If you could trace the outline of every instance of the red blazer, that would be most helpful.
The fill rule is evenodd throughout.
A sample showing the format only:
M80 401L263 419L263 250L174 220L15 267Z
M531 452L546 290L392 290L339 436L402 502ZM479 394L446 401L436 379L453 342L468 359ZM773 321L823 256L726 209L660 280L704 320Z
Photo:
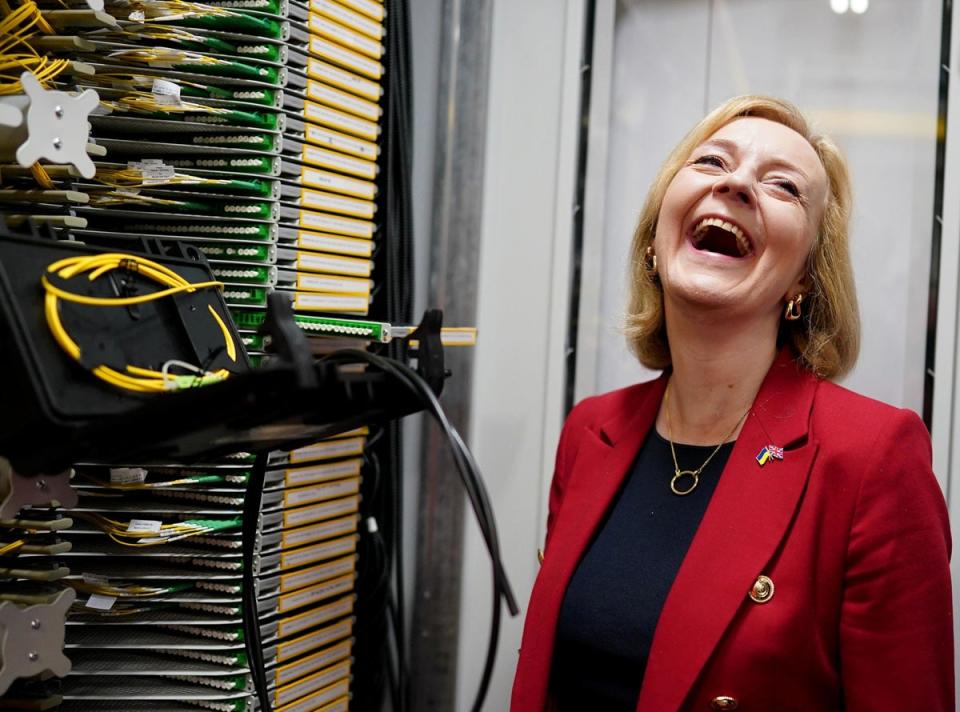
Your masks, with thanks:
M767 375L665 603L654 636L637 708L638 712L725 709L753 710L940 711L954 710L950 533L944 498L932 472L929 435L912 411L896 409L813 377L783 351ZM667 381L665 377L585 400L572 410L561 435L550 497L545 556L529 601L512 698L513 712L533 712L550 708L549 679L558 614L569 580L655 420ZM748 596L760 574L773 580L773 595L760 604ZM783 460L759 466L755 456L767 443L785 448Z

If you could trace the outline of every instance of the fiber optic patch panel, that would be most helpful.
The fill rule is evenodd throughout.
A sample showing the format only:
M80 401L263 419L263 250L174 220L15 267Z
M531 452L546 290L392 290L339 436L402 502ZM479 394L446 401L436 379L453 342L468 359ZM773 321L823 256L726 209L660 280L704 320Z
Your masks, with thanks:
M176 239L204 254L228 307L252 366L269 357L261 326L270 293L285 296L317 355L345 345L361 348L390 341L389 321L409 323L396 255L403 254L382 225L389 188L386 176L389 58L388 8L376 0L133 1L119 0L0 0L0 51L17 67L0 75L0 122L11 128L0 142L0 213L8 227L39 226L54 236L126 254L148 241ZM7 569L3 606L62 608L60 639L67 657L46 667L58 677L8 680L4 697L61 710L257 709L265 698L274 710L342 710L380 695L383 685L358 678L358 672L378 666L383 639L363 637L366 582L379 580L387 557L367 534L386 480L397 477L385 460L396 433L364 428L270 457L255 527L243 524L253 457L242 453L201 462L76 463L69 476L71 500L33 503L5 518L0 554ZM241 608L244 586L255 587L262 661L250 660ZM244 547L253 552L245 570Z

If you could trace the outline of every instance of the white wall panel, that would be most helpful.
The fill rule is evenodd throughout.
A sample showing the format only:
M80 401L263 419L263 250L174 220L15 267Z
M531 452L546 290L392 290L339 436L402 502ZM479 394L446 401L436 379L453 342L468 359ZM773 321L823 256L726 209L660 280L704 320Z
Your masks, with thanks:
M537 567L536 550L543 540L541 491L552 472L552 461L562 417L563 359L567 319L574 178L576 162L580 51L583 33L583 3L579 0L501 0L494 3L492 35L478 313L479 341L476 353L469 442L483 472L499 525L505 566L521 607L525 609ZM469 710L482 669L490 616L491 571L475 525L468 521L465 548L458 673L458 709ZM523 621L505 616L495 673L484 710L501 712L507 709Z

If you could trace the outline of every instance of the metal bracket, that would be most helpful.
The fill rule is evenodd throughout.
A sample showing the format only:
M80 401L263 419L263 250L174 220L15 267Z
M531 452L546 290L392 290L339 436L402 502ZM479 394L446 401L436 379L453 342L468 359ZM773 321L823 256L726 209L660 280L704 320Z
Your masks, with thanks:
M16 150L16 159L21 166L29 167L42 158L55 164L73 164L84 178L91 179L95 173L95 167L86 150L89 133L88 115L99 105L99 95L89 88L77 96L59 90L46 90L31 72L24 72L21 76L21 82L29 101L25 117L28 138Z
M34 605L23 608L7 600L0 604L0 695L4 694L16 678L29 677L48 671L59 677L65 676L71 670L71 661L63 654L66 615L77 595L72 588L66 588L59 593L52 603Z
M31 477L24 476L13 470L8 460L0 457L0 519L13 519L26 506L32 506L73 508L77 504L78 498L77 494L70 484L72 470L68 469L60 473L49 475L45 474Z

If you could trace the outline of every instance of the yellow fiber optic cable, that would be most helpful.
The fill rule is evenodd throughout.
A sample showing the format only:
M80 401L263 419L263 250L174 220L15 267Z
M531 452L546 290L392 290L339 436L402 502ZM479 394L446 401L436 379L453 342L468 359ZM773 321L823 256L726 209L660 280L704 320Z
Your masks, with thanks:
M134 2L130 5L145 14L145 20L157 22L178 20L191 17L227 17L237 14L229 9L178 0L151 0L147 2Z
M227 61L199 53L165 48L146 48L144 49L130 49L118 50L108 53L107 57L113 60L152 64L154 62L166 64L172 63L177 64L185 63L215 65L231 64Z
M182 523L164 524L160 526L159 531L153 530L129 530L129 524L110 519L97 513L77 513L77 518L86 521L104 533L115 542L124 546L139 548L153 546L162 545L215 531L214 528Z
M115 111L127 111L145 113L165 112L170 113L192 113L225 114L231 113L230 109L209 106L187 102L172 104L160 103L154 93L137 91L128 96L125 96L115 101L101 100L100 104Z
M31 172L38 183L44 188L48 190L52 190L56 187L50 176L40 163L36 162L30 168Z
M174 588L132 585L122 586L109 584L89 583L85 581L67 581L66 583L79 592L90 593L118 597L129 597L136 598L157 596L172 592Z
M133 168L126 168L122 169L99 169L95 178L98 182L110 187L121 189L128 188L155 187L159 185L193 185L214 186L229 185L233 181L222 179L215 179L176 173L170 177L160 180L154 179L147 182L141 170Z
M91 282L116 269L129 269L167 288L147 294L129 297L94 297L74 293L54 286L44 274L40 279L45 292L44 309L48 325L55 340L70 357L79 362L81 357L80 347L67 332L60 317L60 300L96 307L119 307L145 303L178 293L195 291L202 288L223 287L221 282L213 281L190 283L169 268L143 257L120 253L107 253L96 255L64 258L48 266L47 273L67 280L85 274ZM93 375L110 385L135 392L160 392L207 384L223 380L231 374L225 368L211 372L187 365L194 373L189 375L171 374L166 368L162 371L129 365L121 372L101 363L90 371ZM209 304L208 310L224 336L224 347L229 358L236 363L237 347L224 321Z
M26 544L26 540L20 539L0 547L0 556L10 554L15 552L21 548Z
M11 11L6 2L0 7L5 16L0 22L0 95L7 95L23 93L23 88L18 76L24 71L31 71L44 86L69 66L69 61L64 59L52 59L38 53L29 43L30 38L34 36L33 28L37 27L45 34L55 34L55 30L43 18L35 2L29 1Z
M176 207L185 205L185 201L161 198L122 191L109 191L111 192L93 193L89 194L89 204L100 207L113 205L141 204L146 205L160 205Z

